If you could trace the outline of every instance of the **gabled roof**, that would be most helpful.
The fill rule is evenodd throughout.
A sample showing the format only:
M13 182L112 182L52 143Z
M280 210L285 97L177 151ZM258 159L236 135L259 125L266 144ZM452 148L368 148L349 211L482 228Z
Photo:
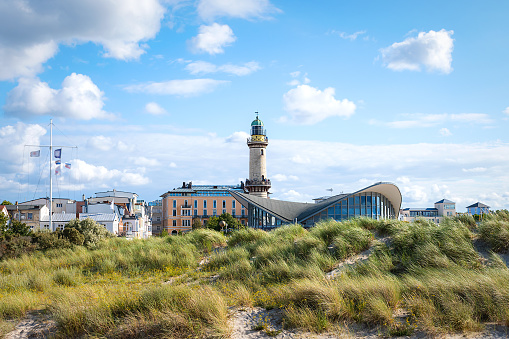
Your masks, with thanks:
M76 214L74 213L54 213L52 216L53 223L54 222L68 222L74 219L76 219ZM40 221L43 222L49 222L49 215L43 215Z
M482 208L490 208L490 206L484 204L479 202L476 203L466 207L469 208L477 208L475 207Z
M452 201L447 199L443 199L439 201L434 204L443 203L456 203Z
M25 210L39 210L44 207L46 207L46 205L44 204L32 204L30 205L5 205L8 211Z
M97 222L112 222L116 220L116 214L114 213L80 213L79 218L81 220L83 220L89 218Z

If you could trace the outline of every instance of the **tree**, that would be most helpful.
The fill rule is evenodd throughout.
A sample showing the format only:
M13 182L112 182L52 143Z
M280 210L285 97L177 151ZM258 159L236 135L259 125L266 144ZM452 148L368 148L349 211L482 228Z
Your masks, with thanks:
M9 201L5 200L0 204L3 205L14 205Z
M192 222L192 227L193 231L195 229L199 229L203 227L201 222L199 218L194 218Z
M26 225L26 224L16 220L12 220L10 225L9 226L8 232L14 235L26 236L30 236L32 233L32 231L29 226Z
M8 224L9 219L10 218L2 213L0 213L0 233L3 234L7 232L8 228L7 224Z
M240 225L237 219L232 216L228 213L223 213L218 217L214 216L209 218L208 225L207 223L207 228L213 229L217 231L221 231L220 221L223 221L227 223L228 230L229 229L237 229L241 226Z

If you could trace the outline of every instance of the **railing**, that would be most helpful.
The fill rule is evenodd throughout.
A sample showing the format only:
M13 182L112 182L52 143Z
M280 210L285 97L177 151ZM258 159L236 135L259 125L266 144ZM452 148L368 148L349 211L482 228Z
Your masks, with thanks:
M261 136L257 136L257 137L253 139L252 137L247 138L247 143L256 142L267 142L269 141L267 136ZM258 140L260 139L260 137L262 138L262 140Z
M246 179L246 186L271 186L271 182L270 179L254 180L252 180Z

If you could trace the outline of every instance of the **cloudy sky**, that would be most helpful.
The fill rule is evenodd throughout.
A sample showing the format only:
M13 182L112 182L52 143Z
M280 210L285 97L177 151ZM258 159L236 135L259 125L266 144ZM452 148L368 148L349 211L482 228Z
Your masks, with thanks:
M54 118L54 145L77 145L79 149L63 148L62 161L72 164L57 177L54 196L76 198L108 189L130 191L149 201L188 180L196 184L235 184L248 176L248 150L245 140L257 110L268 131L268 175L272 180L272 198L305 201L332 193L354 192L380 180L396 183L403 194L403 207L428 207L443 197L457 202L457 210L464 211L466 206L479 200L495 209L509 208L509 26L507 22L509 1L480 1L445 2L374 1L192 0L84 0L0 0L0 200L22 201L49 195L48 149L42 148L40 158L30 158L28 153L39 148L24 145L49 144L49 119Z

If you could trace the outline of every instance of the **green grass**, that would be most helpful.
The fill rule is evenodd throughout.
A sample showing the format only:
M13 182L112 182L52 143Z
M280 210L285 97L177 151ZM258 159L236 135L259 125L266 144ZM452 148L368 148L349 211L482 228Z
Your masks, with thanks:
M395 220L379 221L363 218L353 219L345 222L325 221L308 231L298 225L287 225L270 232L248 229L236 231L227 238L219 232L200 229L185 235L144 240L106 239L91 250L80 246L36 252L0 262L0 335L12 329L12 322L33 310L45 310L57 323L57 337L146 338L223 337L228 335L228 307L259 307L283 310L285 328L296 328L317 333L335 329L345 323L360 322L377 328L387 336L408 335L417 329L431 335L481 330L486 322L509 325L509 270L499 255L493 253L488 260L482 260L471 242L479 236L489 245L488 250L503 251L509 247L509 241L504 232L508 232L509 213L503 211L487 217L475 227L467 217L450 218L438 226L422 220L410 223ZM376 244L368 260L345 268L331 280L325 275L344 259L367 249ZM268 324L260 329L270 336L279 333ZM374 242L375 237L389 237L385 244ZM199 263L205 257L209 258L199 269Z

